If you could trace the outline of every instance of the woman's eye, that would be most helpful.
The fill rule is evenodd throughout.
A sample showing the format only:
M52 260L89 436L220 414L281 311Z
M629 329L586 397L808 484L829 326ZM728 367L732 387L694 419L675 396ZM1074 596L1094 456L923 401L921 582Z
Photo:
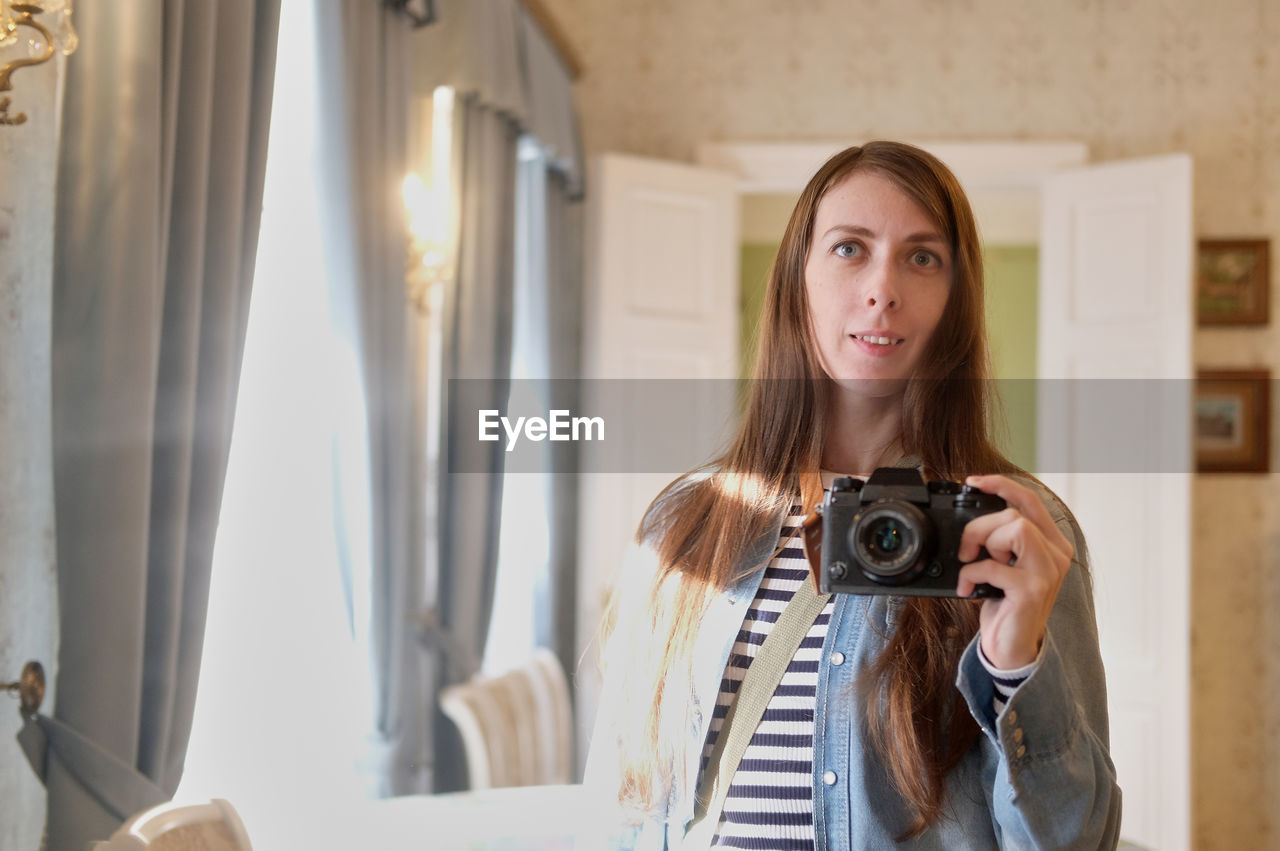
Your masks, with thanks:
M929 252L921 250L912 255L912 262L916 265L922 267L927 267L937 265L937 259Z
M856 256L860 251L860 246L856 243L844 242L838 244L834 247L834 251L838 256L846 258Z

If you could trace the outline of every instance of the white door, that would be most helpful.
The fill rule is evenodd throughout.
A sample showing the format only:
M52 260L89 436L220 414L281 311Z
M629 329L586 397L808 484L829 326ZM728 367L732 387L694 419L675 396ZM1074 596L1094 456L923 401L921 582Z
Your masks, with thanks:
M1090 550L1109 698L1111 748L1124 796L1123 837L1149 848L1176 851L1189 847L1189 609L1191 422L1190 404L1192 304L1191 160L1185 154L1113 163L1062 173L1046 181L1042 214L1039 348L1040 390L1038 464L1044 480L1067 501L1082 526Z
M722 440L734 409L733 382L738 373L738 198L734 178L717 170L608 153L591 162L586 213L583 374L586 379L583 411L607 411L605 441L597 445L580 444L578 630L581 665L578 694L581 763L597 704L595 645L602 606L643 513L654 496L678 474L709 458Z

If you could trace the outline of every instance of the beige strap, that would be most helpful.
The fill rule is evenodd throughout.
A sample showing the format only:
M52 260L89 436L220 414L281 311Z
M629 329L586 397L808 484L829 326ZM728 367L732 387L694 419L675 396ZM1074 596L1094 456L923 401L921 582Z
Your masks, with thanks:
M736 696L729 709L697 789L695 818L682 846L686 851L708 848L715 835L728 791L739 764L779 683L807 633L831 595L819 595L811 582L802 581L750 664Z

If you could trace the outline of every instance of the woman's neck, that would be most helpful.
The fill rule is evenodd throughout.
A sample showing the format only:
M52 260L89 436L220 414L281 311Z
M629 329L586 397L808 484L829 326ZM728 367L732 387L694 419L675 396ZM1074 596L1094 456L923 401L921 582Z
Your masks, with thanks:
M902 426L902 397L878 398L855 397L837 391L833 400L834 408L827 421L822 461L822 468L844 474L868 476L879 467L892 466L904 454L901 440Z

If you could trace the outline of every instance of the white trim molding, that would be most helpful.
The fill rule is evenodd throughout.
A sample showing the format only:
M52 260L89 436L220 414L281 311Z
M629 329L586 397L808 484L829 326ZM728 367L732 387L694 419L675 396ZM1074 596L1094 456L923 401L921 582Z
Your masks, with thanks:
M906 140L936 155L952 169L970 197L985 243L1004 245L1036 245L1039 241L1040 187L1050 176L1087 164L1088 146L1076 141L1036 142L1001 141L967 142ZM761 142L706 142L698 149L698 164L734 175L739 193L743 195L797 195L825 160L858 140L838 142L773 143Z
M997 141L968 142L905 140L938 156L951 167L966 189L991 188L996 189L1037 188L1048 175L1088 163L1088 145L1074 141L1040 142ZM825 159L859 140L840 142L773 143L763 142L722 142L704 143L698 148L697 164L731 173L739 179L739 192L764 194L799 192Z

